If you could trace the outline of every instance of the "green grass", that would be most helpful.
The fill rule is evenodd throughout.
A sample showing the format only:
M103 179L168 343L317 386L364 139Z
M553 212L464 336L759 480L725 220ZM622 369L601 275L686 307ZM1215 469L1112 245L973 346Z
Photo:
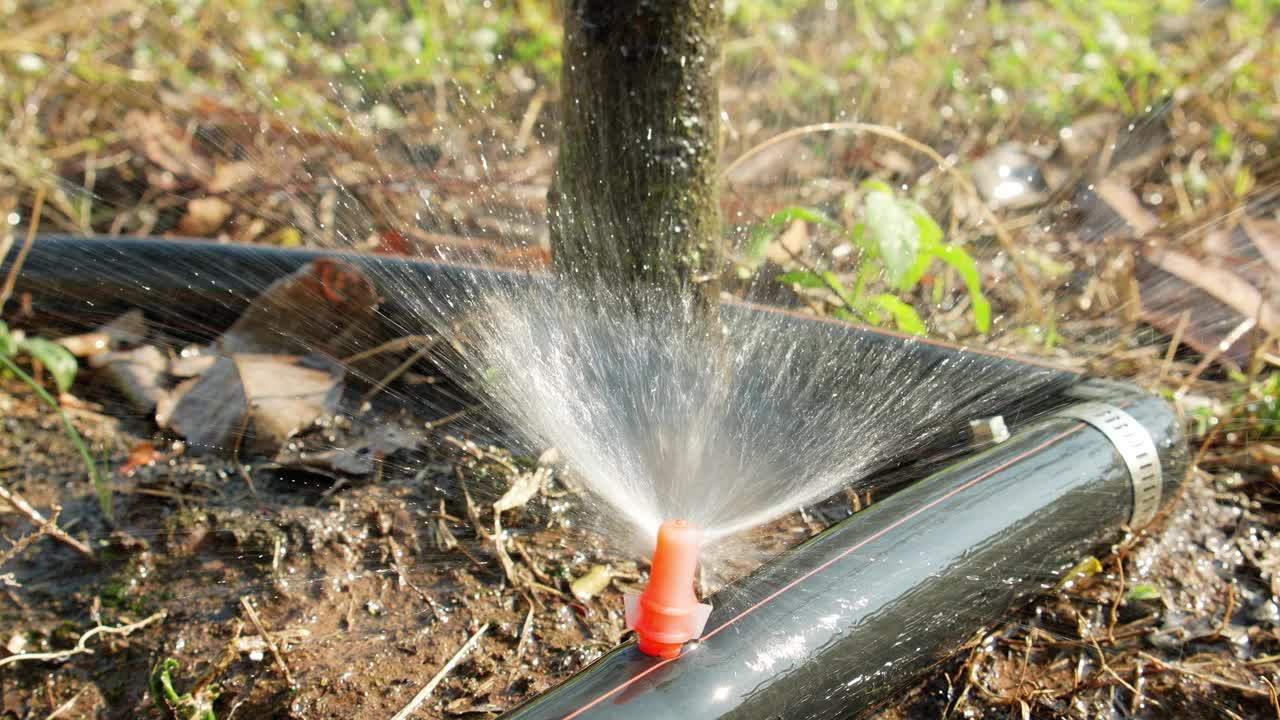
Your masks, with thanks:
M16 358L20 355L26 355L34 362L42 365L52 378L59 392L66 392L70 387L77 372L77 361L71 353L61 346L39 337L16 340L4 322L0 320L0 370L8 372L28 386L47 407L58 415L63 424L68 438L76 448L84 462L89 479L95 490L103 517L110 523L113 516L111 489L107 479L103 477L86 444L57 400L17 363Z

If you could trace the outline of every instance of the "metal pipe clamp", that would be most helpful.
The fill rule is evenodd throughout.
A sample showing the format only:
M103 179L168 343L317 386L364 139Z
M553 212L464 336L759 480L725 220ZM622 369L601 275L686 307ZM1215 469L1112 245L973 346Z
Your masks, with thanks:
M1155 443L1146 428L1133 417L1119 408L1105 403L1090 401L1073 405L1055 413L1055 416L1080 420L1101 432L1108 438L1122 458L1129 472L1133 490L1133 504L1129 524L1131 529L1141 529L1153 521L1160 507L1162 491L1162 468Z

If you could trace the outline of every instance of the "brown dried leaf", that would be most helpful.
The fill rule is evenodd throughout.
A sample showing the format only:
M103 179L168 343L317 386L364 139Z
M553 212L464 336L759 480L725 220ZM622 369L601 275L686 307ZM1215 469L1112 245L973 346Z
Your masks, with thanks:
M1280 221L1270 220L1261 220L1246 218L1241 224L1249 239L1257 249L1261 257L1265 259L1273 271L1280 272Z
M207 187L211 193L224 193L238 188L257 176L258 172L255 164L245 161L228 162L219 161L216 165L213 176Z
M1109 210L1122 220L1135 236L1141 237L1159 227L1159 221L1154 214L1143 207L1138 197L1128 185L1114 178L1106 178L1093 183L1092 191L1106 206Z
M351 475L368 475L376 469L376 463L399 451L416 448L420 443L420 438L413 433L397 425L383 424L372 428L348 443L346 447L337 447L318 452L307 452L295 456L282 453L276 457L276 461L287 467L301 467L324 470Z
M124 124L127 133L143 156L156 166L178 178L188 178L206 182L212 177L210 163L208 159L196 153L187 134L159 112L145 113L134 109L125 115Z
M807 223L802 220L795 220L781 235L775 242L770 243L766 250L766 259L778 265L787 265L793 262L791 256L800 254L807 249L810 243Z
M150 442L141 442L135 444L130 450L126 463L120 467L120 472L125 475L130 475L135 470L140 467L152 464L157 460L159 454L154 445Z
M1234 273L1261 290L1275 287L1275 280L1280 264L1280 235L1276 229L1276 224L1269 221L1257 221L1246 218L1232 227L1215 230L1207 234L1202 243L1207 263Z
M319 259L269 286L215 343L225 353L322 354L343 358L363 346L376 324L373 320L379 300L374 286L356 267L342 261ZM279 332L281 327L291 328L289 333Z
M510 487L493 505L494 512L497 513L523 506L536 496L549 475L549 471L545 468L539 468L535 472L519 474L514 478Z
M241 429L246 428L241 446L272 453L291 436L325 414L333 412L341 396L341 370L319 369L298 364L296 358L285 356L238 354L219 358L203 376L178 388L176 403L168 417L169 425L188 440L189 444L206 449L231 450Z
M145 337L147 330L143 312L139 309L134 309L123 314L95 330L90 332L61 338L57 342L78 357L89 358L116 350L121 346L137 344Z
M207 197L192 199L188 204L186 212L178 223L177 230L179 234L195 237L204 237L211 236L222 227L231 214L233 208L228 202L216 197Z
M1257 318L1259 326L1271 334L1280 334L1280 309L1275 301L1265 301L1260 291L1243 278L1225 269L1211 266L1188 255L1172 250L1148 253L1148 258L1161 269L1203 290L1227 305L1245 318Z
M1106 112L1091 114L1078 118L1069 126L1060 131L1058 153L1065 164L1074 167L1080 167L1094 158L1108 141L1117 135L1123 122L1123 117L1117 113Z
M1219 345L1244 319L1238 312L1209 293L1164 270L1142 256L1137 256L1134 272L1139 283L1142 319L1169 334L1177 333L1181 327L1181 341L1202 354L1217 352ZM1247 361L1247 343L1237 343L1222 354L1238 365Z
M151 413L166 393L161 382L168 366L168 359L159 349L148 345L126 351L109 353L93 357L90 362L93 367L101 369L115 388L140 412Z
M169 374L179 378L190 378L197 377L207 372L219 357L201 346L192 346L185 349L170 361Z

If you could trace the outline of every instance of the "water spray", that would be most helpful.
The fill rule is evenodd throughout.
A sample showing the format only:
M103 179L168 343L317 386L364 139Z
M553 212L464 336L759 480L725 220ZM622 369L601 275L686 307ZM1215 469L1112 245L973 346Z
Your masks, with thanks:
M625 595L626 626L637 633L639 650L647 655L664 658L678 657L685 643L700 637L712 609L711 605L698 602L694 588L701 531L684 519L665 521L658 530L656 547L652 557L649 582L642 593Z
M933 460L878 468L868 481L899 490L736 581L704 604L693 590L700 540L725 532L701 516L670 513L658 532L649 585L627 601L627 620L639 642L626 642L565 682L504 715L509 720L786 717L790 720L831 720L869 714L1011 609L1055 587L1081 558L1152 521L1178 494L1188 459L1181 423L1163 400L1126 384L1091 380L1029 360L731 302L721 308L729 327L765 327L805 361L795 366L808 372L840 350L866 370L886 356L934 381L931 394L917 387L910 396L862 395L880 399L886 413L939 423L930 436L956 451ZM48 318L91 327L158 294L173 302L149 306L149 318L172 333L198 335L237 316L247 292L326 254L232 245L46 237L33 246L19 284ZM406 286L476 283L492 288L524 282L520 276L475 267L345 255L372 273L395 273ZM868 408L831 394L852 381L826 375L818 387L827 394L786 409L785 417L824 409L834 424ZM956 432L973 434L968 421L999 416L1009 432L956 440ZM389 301L381 308L386 321L409 327L417 306ZM734 508L724 489L706 502ZM199 275L170 268L200 268ZM906 402L926 395L928 404Z

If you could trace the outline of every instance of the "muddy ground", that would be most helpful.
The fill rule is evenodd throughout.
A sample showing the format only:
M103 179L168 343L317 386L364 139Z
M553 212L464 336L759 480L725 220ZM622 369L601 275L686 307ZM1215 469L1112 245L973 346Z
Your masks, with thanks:
M0 668L5 718L158 718L211 708L217 718L392 718L473 637L474 644L423 705L419 717L491 717L562 680L623 639L622 593L642 582L644 568L572 525L572 487L551 480L526 507L504 513L502 550L494 543L492 503L519 474L537 470L537 460L471 444L445 427L381 461L374 475L339 479L246 459L243 474L232 461L183 452L179 442L113 406L110 395L92 392L72 417L111 473L116 524L106 526L80 460L58 421L24 386L7 380L0 391L0 462L8 487L42 510L61 505L60 526L92 547L97 560L89 560L64 543L45 536L7 563L2 616L7 653L57 653L55 659L23 661ZM1280 656L1276 484L1263 478L1197 472L1165 531L1121 548L1123 576L1115 558L1101 558L1102 572L1076 581L981 635L881 717L1265 717L1276 708L1267 679ZM842 512L789 517L772 529L775 548L801 538ZM609 565L611 578L593 597L574 598L574 582L596 565ZM169 657L176 700L163 712L148 686ZM0 533L14 541L34 530L29 520L10 511L0 516ZM97 625L115 627L147 623L128 634L100 634L74 654L78 636ZM331 423L319 432L327 443L360 430Z

